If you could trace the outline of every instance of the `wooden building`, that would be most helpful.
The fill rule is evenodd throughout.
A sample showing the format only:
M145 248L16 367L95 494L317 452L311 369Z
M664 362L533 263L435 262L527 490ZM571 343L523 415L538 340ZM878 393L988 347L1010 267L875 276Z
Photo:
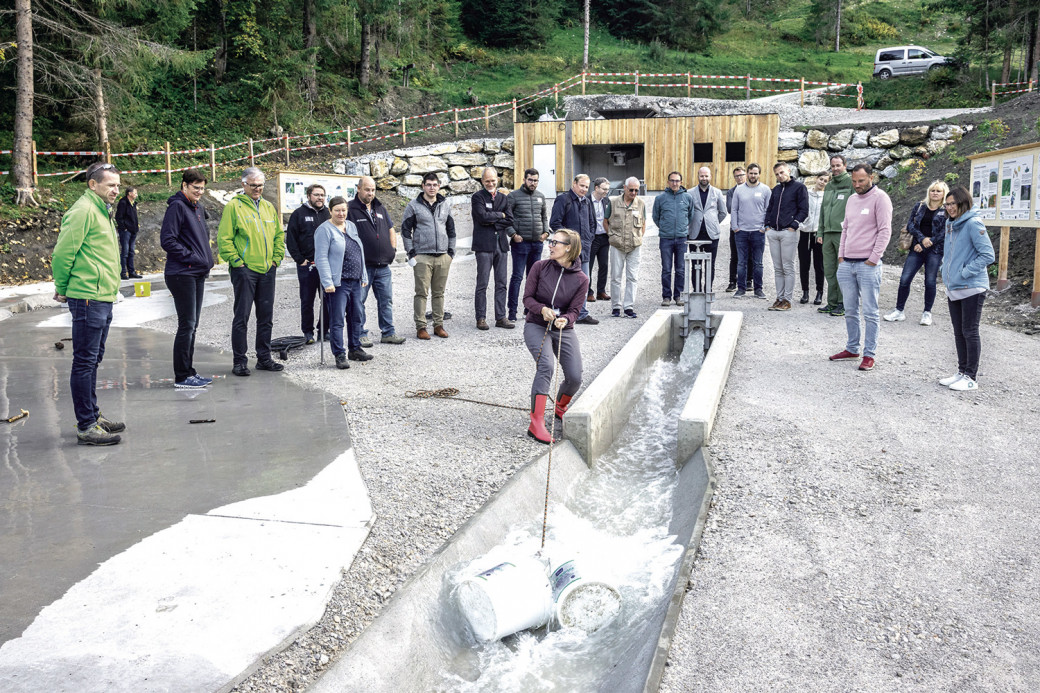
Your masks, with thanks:
M705 165L712 169L712 184L725 189L732 185L730 170L754 162L762 166L762 181L770 186L775 183L772 173L778 150L779 115L774 114L623 118L525 123L514 123L516 179L519 185L524 169L534 166L540 173L540 190L547 195L568 190L575 175L585 173L593 177L606 176L615 186L630 175L644 181L647 192L663 191L667 186L667 174L675 169L682 172L686 188L696 186L696 170Z

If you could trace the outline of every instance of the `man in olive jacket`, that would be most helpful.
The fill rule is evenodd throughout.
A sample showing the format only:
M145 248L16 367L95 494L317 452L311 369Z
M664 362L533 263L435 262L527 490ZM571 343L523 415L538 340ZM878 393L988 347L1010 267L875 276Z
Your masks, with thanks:
M234 294L234 316L232 324L233 374L240 376L250 376L251 372L247 365L247 325L254 303L256 307L256 369L280 372L284 367L271 358L271 346L276 270L285 255L284 232L279 214L273 205L262 198L265 176L259 168L249 167L243 173L242 179L244 191L232 199L224 209L218 231L218 247L220 255L228 263Z
M824 194L819 214L819 224L817 232L817 242L822 244L824 271L827 282L827 303L817 311L838 317L844 316L843 296L837 280L838 254L846 206L853 193L851 177L847 172L845 157L834 153L830 159L832 178L825 188Z
M621 317L623 307L625 317L637 318L634 306L636 294L640 252L646 225L646 215L645 204L638 196L640 181L634 177L630 177L624 181L624 195L611 198L611 214L607 221L610 249L612 317ZM625 276L625 290L622 296L622 272Z
M118 198L120 177L113 164L95 163L87 169L88 190L79 198L62 218L60 231L52 256L52 271L55 287L54 300L67 304L72 317L72 340L73 358L70 376L70 386L77 423L77 440L80 445L112 445L120 442L120 436L114 434L125 429L125 424L111 421L102 416L97 405L96 389L97 371L103 357L114 305L120 284L120 248L115 226L111 214L111 207Z

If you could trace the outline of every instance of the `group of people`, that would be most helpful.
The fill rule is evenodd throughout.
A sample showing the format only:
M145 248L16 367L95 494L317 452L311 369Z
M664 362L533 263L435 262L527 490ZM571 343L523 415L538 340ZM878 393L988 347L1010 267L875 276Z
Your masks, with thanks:
M817 306L822 303L825 277L828 303L819 311L846 318L847 344L830 360L858 359L860 371L874 368L879 327L880 260L892 233L892 203L873 183L872 167L860 162L848 173L843 156L833 155L830 175L819 176L808 190L782 162L774 167L777 185L771 190L761 182L759 165L733 170L735 185L725 192L711 185L711 170L700 168L697 187L687 191L680 171L669 173L668 188L655 199L652 216L660 234L662 305L682 304L685 285L685 251L692 240L709 245L713 276L722 221L731 216L729 291L762 297L762 255L768 241L778 291L771 310L790 311L795 287L795 257L800 260L801 304L809 302L809 270L814 269ZM487 291L493 271L495 327L512 330L523 302L525 342L537 365L532 389L529 434L542 443L552 442L543 420L555 361L564 372L554 414L561 418L581 383L582 364L574 324L598 325L587 304L610 300L612 317L634 317L639 261L648 218L637 178L626 179L621 194L611 197L609 180L579 174L551 206L538 188L539 171L527 168L518 190L499 191L497 170L484 169L481 189L471 197L477 280L473 306L477 329L487 330ZM233 374L248 377L247 326L256 309L255 369L281 371L284 367L270 357L276 271L287 251L297 266L302 332L307 342L328 338L338 369L372 358L364 308L371 289L375 291L381 344L403 344L394 327L391 270L398 248L398 234L388 209L377 199L375 180L363 176L353 199L327 198L322 185L309 186L304 204L292 214L286 229L275 206L263 198L265 175L253 166L242 172L242 190L225 205L217 236L218 254L227 261L234 293L232 330ZM87 169L87 190L64 216L52 261L56 300L67 303L73 319L73 360L70 382L80 444L115 445L126 425L106 419L98 408L95 386L121 278L137 276L132 263L136 190L117 203L120 179L114 165L99 162ZM912 211L906 227L912 239L894 310L884 319L902 321L913 277L925 269L924 325L929 325L941 265L958 355L958 372L940 382L956 390L976 389L980 349L979 326L994 250L967 191L936 181ZM179 320L172 347L175 387L200 390L212 383L193 368L194 344L208 275L215 262L201 199L208 180L200 170L185 170L178 192L168 199L159 239L167 257L164 274ZM429 340L428 321L432 317L434 335L446 339L444 294L457 243L451 201L442 194L437 173L424 175L421 192L405 208L399 236L414 275L414 321L418 340ZM592 287L592 269L598 263L598 282ZM314 298L322 297L315 325ZM605 292L609 272L612 295Z

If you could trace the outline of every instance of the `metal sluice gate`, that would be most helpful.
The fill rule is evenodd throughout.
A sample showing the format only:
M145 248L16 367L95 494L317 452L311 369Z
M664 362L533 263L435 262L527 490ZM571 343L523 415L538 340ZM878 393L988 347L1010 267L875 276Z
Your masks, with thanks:
M690 334L692 328L701 327L703 335L705 352L709 349L714 330L711 320L714 293L711 280L712 272L712 260L710 251L711 241L688 240L687 249L684 255L685 270L685 278L682 296L684 301L682 324L680 334L685 340Z

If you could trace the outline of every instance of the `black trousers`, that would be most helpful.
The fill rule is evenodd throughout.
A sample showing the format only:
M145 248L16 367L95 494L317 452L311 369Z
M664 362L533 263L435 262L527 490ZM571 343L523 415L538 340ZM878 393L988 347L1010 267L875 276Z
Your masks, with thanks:
M591 245L589 266L590 278L590 293L592 290L592 280L591 276L593 264L596 263L599 267L596 284L596 293L605 293L607 284L609 264L609 236L606 234L596 234Z
M193 357L196 332L203 304L205 281L205 276L175 275L165 275L165 283L173 298L178 319L178 326L173 345L173 362L175 382L180 382L197 373L193 367Z
M329 314L329 307L330 301L321 286L317 268L311 264L305 267L297 265L296 269L299 285L299 292L301 307L301 333L311 339L314 335L316 326L315 321L314 303L316 295L321 301L321 323L323 332L328 332L330 323Z
M799 232L798 256L801 288L803 292L809 292L809 281L810 261L814 271L815 287L817 292L822 292L824 288L824 277L822 244L815 242L815 234L804 232Z
M981 341L979 329L984 301L986 293L982 292L961 300L948 300L949 310L953 329L958 360L958 371L973 379L977 379L977 374L981 351Z
M735 233L731 230L729 234L729 248L730 252L729 269L729 277L728 282L731 284L737 284L738 253L736 243ZM750 287L753 286L753 263L748 261L746 286ZM714 247L717 249L717 241Z
M256 328L255 349L258 362L266 362L271 360L271 337L273 325L273 307L275 290L276 268L272 267L265 273L258 273L244 266L229 268L234 292L234 316L232 326L232 347L234 364L247 364L247 326L254 304L256 308Z

